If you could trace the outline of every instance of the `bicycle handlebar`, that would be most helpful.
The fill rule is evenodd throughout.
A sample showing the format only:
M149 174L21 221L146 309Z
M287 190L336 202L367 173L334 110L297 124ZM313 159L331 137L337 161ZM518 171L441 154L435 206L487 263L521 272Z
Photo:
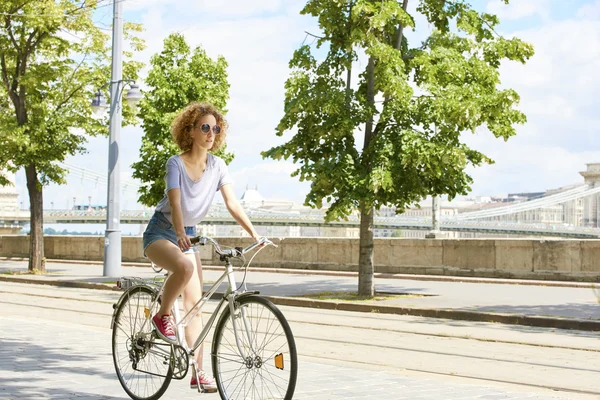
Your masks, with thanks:
M191 243L195 245L196 244L203 246L210 242L215 246L215 250L219 255L227 257L238 257L264 244L279 247L266 237L261 237L258 241L253 243L245 248L236 248L224 250L221 249L219 243L214 239L210 237L204 236L198 236L191 239Z

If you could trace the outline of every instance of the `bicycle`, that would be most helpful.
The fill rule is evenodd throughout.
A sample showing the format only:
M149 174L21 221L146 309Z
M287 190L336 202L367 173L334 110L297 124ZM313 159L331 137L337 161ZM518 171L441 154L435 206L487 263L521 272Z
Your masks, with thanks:
M115 304L111 323L113 360L118 379L126 393L134 400L157 400L164 394L172 379L184 379L191 365L194 376L198 378L194 353L204 341L218 316L211 348L211 361L213 373L221 399L292 399L295 388L297 375L297 357L295 341L290 326L280 310L257 291L248 291L245 282L248 267L256 255L269 245L277 246L265 237L245 248L237 247L223 250L215 239L198 235L192 239L194 247L211 243L225 266L225 272L181 319L178 298L172 310L178 344L172 345L158 338L150 319L158 310L165 280L123 277L116 283L124 292ZM191 349L185 342L184 327L195 317L224 280L228 279L228 287ZM241 285L237 285L231 261L232 257L243 259L244 276ZM248 264L243 255L257 248Z

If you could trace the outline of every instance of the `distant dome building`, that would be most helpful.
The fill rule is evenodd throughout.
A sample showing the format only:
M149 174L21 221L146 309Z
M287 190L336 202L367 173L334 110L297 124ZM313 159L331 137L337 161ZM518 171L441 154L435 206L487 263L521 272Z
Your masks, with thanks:
M264 204L265 200L262 195L258 192L258 188L250 189L247 187L240 199L241 203L245 205L252 206L260 206Z

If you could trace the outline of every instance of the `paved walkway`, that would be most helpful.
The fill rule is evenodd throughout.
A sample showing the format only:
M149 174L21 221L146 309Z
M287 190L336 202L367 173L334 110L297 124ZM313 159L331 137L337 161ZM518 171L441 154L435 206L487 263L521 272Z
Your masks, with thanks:
M29 318L7 317L0 315L0 399L27 400L57 399L64 400L89 399L95 400L128 399L117 380L112 362L109 329ZM445 381L441 376L439 380L424 379L385 372L323 364L299 360L299 376L294 399L327 400L360 399L408 399L412 400L465 399L566 399L555 395L508 390L481 385L461 384ZM199 394L189 389L187 377L181 381L173 380L163 399L189 399L196 398L215 400L219 398L218 394Z
M590 284L567 282L541 282L439 277L439 282L431 276L420 278L406 275L399 276L375 279L376 291L407 295L371 303L379 305L432 310L450 310L459 316L455 319L461 319L460 312L499 313L517 316L528 316L585 321L600 325L600 305ZM265 272L250 270L246 279L249 289L258 291L269 296L296 297L325 292L357 291L357 277L346 274L316 274L309 271L297 270L284 273ZM103 267L99 264L50 261L47 265L48 275L11 275L10 272L26 272L27 262L0 259L0 279L24 279L32 282L55 281L78 283L99 283L114 282L115 278L102 277ZM125 276L151 277L156 275L149 266L124 266L121 274ZM204 279L209 283L216 280L222 272L222 268L206 266ZM235 274L240 283L243 277L243 271Z

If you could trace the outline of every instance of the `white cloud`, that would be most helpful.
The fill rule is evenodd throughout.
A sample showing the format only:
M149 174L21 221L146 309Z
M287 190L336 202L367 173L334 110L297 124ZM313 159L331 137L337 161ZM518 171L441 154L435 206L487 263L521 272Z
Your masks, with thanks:
M600 88L600 1L591 2L576 13L578 19L546 21L551 5L547 0L513 0L508 7L499 0L487 3L489 13L497 9L501 21L523 19L529 16L541 16L543 24L535 26L525 25L518 31L499 32L508 37L515 35L534 44L536 55L525 65L510 62L501 67L503 86L515 89L522 97L520 108L527 114L529 121L525 126L517 126L518 135L505 143L482 130L473 136L465 135L466 142L496 160L496 164L471 170L474 178L473 194L484 195L523 191L536 191L584 181L577 172L585 169L585 163L600 161L598 130L600 123L598 95ZM275 137L274 130L283 113L284 83L289 74L288 61L305 36L304 31L318 32L316 19L298 15L305 1L285 1L267 0L254 2L228 1L191 4L182 0L128 0L126 9L146 26L144 34L148 48L138 59L148 62L151 55L161 50L163 38L173 31L182 31L191 46L201 45L212 58L223 54L229 63L230 100L228 104L230 129L227 146L237 155L229 169L235 180L236 193L240 196L246 186L256 186L265 198L285 198L302 202L310 184L288 176L297 167L290 163L261 160L260 152L283 142L284 138ZM48 188L44 194L46 207L54 200L55 208L67 206L72 197L92 195L92 203L106 203L106 189L77 179L70 179L67 186ZM68 162L102 173L107 171L107 138L95 138L89 143L89 154L71 158ZM123 180L130 172L127 167L137 159L143 131L139 128L127 127L121 132ZM423 30L429 28L423 18L417 17L419 32L405 32L413 44L421 39ZM122 209L135 207L135 194L124 194L121 203ZM21 200L28 204L23 174L17 181L20 186ZM357 133L357 142L362 148L362 134ZM206 13L197 13L204 6ZM216 11L217 4L224 6ZM358 73L358 64L353 72Z
M152 8L158 8L167 7L173 4L176 0L127 0L123 2L123 8L125 12L137 11L144 10ZM110 7L112 11L112 6L110 6Z
M577 13L578 18L596 20L600 20L600 1L596 0L596 1L585 5L580 8Z
M206 13L212 16L219 16L233 18L238 17L277 12L283 5L283 1L279 0L259 0L255 1L239 0L222 0L220 1L209 1L193 3L192 9L198 12L200 25L206 24L210 25L212 21L209 20L205 21L202 20L202 14ZM183 8L189 7L190 3L184 3Z
M517 136L504 143L483 129L475 135L463 135L466 142L495 160L496 164L471 170L474 179L473 194L488 195L524 191L540 191L576 183L584 183L579 171L585 170L585 164L600 161L598 130L600 118L597 112L599 104L597 95L600 91L600 36L600 15L593 21L589 12L589 18L557 21L517 32L502 32L507 36L516 36L533 44L535 49L535 56L525 65L510 62L502 66L501 73L503 86L515 89L521 96L520 108L528 116L528 124L517 127Z
M509 193L526 192L537 192L577 183L583 183L583 179L578 172L586 170L585 163L600 161L600 150L593 150L576 152L555 146L543 146L533 143L527 143L526 139L517 137L509 139L508 143L501 143L499 139L494 139L492 134L467 138L466 142L477 148L486 147L485 153L497 162L496 163L477 168L470 168L469 173L474 179L472 195L505 195Z
M487 5L487 12L498 16L501 21L516 20L532 16L539 16L545 19L547 19L549 15L550 5L550 0L521 0L511 1L508 6L501 0L490 0Z
M290 178L290 164L262 160L260 152L284 141L276 136L274 131L283 113L284 83L289 74L288 63L294 50L303 41L305 29L315 31L316 20L298 15L304 2L298 1L270 1L244 2L235 0L191 5L183 0L128 1L128 11L144 24L145 31L141 34L149 47L136 58L148 64L151 56L161 50L164 38L169 34L176 31L183 33L191 47L202 46L211 57L224 56L229 64L228 75L231 87L227 118L230 125L227 148L237 156L230 169L240 186L235 189L241 194L245 186L258 184L265 197L286 197L301 202L308 190L306 184L299 184L297 178ZM91 195L93 203L106 203L106 186L97 188L90 182L81 182L70 176L67 186L52 185L45 190L46 208L53 200L55 208L67 208L77 194ZM121 162L122 180L131 180L131 164L137 159L143 133L140 127L126 127L121 132ZM107 172L107 138L96 138L89 141L89 154L71 157L67 162L103 174ZM121 208L136 208L136 194L129 191L122 194ZM147 66L142 72L142 78L149 71Z
M529 121L525 127L518 127L519 132L526 132L533 129L543 133L543 137L536 138L538 146L555 145L562 146L572 151L577 148L586 149L591 145L588 133L591 127L598 126L599 118L597 113L600 85L600 18L596 20L570 20L558 21L536 28L510 33L533 44L535 51L535 56L524 65L512 62L502 66L501 73L503 86L514 88L521 96L521 109L527 114Z

